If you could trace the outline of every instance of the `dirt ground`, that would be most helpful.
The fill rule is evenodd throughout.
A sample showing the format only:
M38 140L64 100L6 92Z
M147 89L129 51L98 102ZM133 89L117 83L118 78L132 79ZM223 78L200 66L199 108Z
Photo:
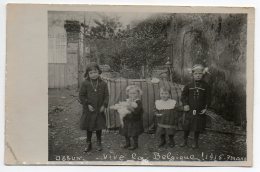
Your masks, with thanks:
M149 134L145 133L140 136L138 149L133 151L123 149L121 144L124 144L124 138L118 134L118 131L114 130L109 130L103 131L102 142L103 150L99 152L95 150L96 142L96 136L93 137L93 150L85 154L84 149L86 145L86 136L85 132L79 129L79 121L81 114L81 106L78 101L78 93L73 89L49 89L49 146L49 161L96 161L103 160L110 161L143 160L143 159L151 161L225 161L246 160L246 136L238 134L226 134L208 131L200 135L200 148L195 150L190 147L180 147L182 140L183 131L179 131L175 137L176 146L170 149L167 145L162 148L158 148L158 138L153 134ZM190 144L192 141L192 134L189 139Z

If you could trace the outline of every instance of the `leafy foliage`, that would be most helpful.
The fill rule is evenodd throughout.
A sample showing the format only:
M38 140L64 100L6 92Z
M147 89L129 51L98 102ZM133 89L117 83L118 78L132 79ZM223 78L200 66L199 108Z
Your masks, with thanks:
M117 35L118 31L122 26L123 25L119 22L119 18L117 17L111 18L107 16L101 16L101 18L100 20L96 19L94 19L94 22L96 26L91 27L90 30L89 36L93 39L109 39L113 38Z
M140 72L142 66L144 66L146 70L146 73L150 73L153 68L158 65L164 64L167 58L167 49L168 45L167 36L167 28L169 24L171 17L169 16L154 16L139 23L133 28L125 32L125 42L126 46L120 52L122 58L122 62L126 67Z
M212 88L212 108L226 119L235 121L237 124L246 125L246 43L246 20L246 15L240 14L164 14L162 15L152 16L136 24L130 28L123 28L118 18L114 18L104 17L100 20L95 20L95 27L88 27L87 41L92 40L91 44L96 47L92 55L99 59L101 64L109 64L113 70L119 72L123 77L132 78L149 77L155 67L165 64L167 57L173 57L174 79L177 82L182 81L184 85L191 80L190 75L185 70L196 63L202 63L210 68L211 75L206 78ZM170 44L172 44L172 53L169 53Z

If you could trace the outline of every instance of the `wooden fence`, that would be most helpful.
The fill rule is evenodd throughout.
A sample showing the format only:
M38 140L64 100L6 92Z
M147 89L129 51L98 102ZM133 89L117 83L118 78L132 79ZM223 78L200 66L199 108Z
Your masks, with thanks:
M48 35L48 87L51 88L62 88L70 86L78 85L79 79L79 42L67 42L67 37L66 33L61 34L53 33ZM80 64L84 64L80 60Z
M146 131L153 126L155 121L154 116L153 109L154 111L154 104L155 100L159 99L159 88L162 86L166 86L170 88L171 88L171 97L180 103L180 99L181 93L183 86L175 83L172 83L168 81L159 81L161 82L155 84L150 81L151 80L139 79L115 79L103 78L103 80L107 83L109 91L109 107L119 102L119 101L123 101L127 98L125 90L128 85L133 85L131 84L137 85L142 89L143 93L141 100L143 104L144 111L143 118L143 123L145 130ZM120 125L119 121L119 117L116 111L108 108L107 111L106 119L107 123L107 128L109 129L118 128Z

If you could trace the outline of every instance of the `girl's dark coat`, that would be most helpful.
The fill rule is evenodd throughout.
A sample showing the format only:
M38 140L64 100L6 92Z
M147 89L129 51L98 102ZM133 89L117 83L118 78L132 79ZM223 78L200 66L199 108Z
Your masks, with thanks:
M143 128L143 108L141 100L138 100L136 101L137 105L137 109L136 107L132 113L127 115L123 120L124 124L124 128L120 127L120 129L119 131L121 135L129 137L137 136L143 133L144 129Z
M79 95L80 103L82 104L83 108L83 112L80 121L80 127L82 130L86 130L93 131L104 129L106 128L106 120L104 112L100 113L100 109L103 105L106 109L108 105L109 96L107 84L99 78L97 80L92 82L95 87L98 80L98 85L96 93L90 81L90 79L86 79L82 84L80 88ZM92 112L89 110L88 105L91 105L95 110Z
M185 114L184 124L183 126L184 130L201 131L205 129L206 123L206 115L204 114L199 114L203 109L207 108L210 104L210 88L208 84L206 82L202 81L198 81L190 83L184 87L181 98L183 105L189 105L190 107L190 111ZM196 115L192 115L194 110L196 111Z

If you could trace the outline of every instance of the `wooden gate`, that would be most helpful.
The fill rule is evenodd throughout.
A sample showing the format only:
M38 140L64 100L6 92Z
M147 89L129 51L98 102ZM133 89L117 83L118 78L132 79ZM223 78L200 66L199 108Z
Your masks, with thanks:
M154 125L154 104L155 100L159 99L159 88L162 86L166 86L170 88L171 88L171 97L180 103L180 99L181 93L183 86L175 83L172 83L168 81L160 81L160 82L156 84L153 83L152 84L150 80L140 79L115 79L103 78L103 80L107 83L109 91L109 107L119 102L119 101L123 101L127 99L126 93L125 91L127 86L131 84L137 85L142 89L143 93L141 100L142 101L144 110L143 119L145 131L147 131L150 127ZM106 119L107 123L107 128L111 129L114 128L118 128L120 125L119 121L119 117L116 111L108 108L107 111Z

